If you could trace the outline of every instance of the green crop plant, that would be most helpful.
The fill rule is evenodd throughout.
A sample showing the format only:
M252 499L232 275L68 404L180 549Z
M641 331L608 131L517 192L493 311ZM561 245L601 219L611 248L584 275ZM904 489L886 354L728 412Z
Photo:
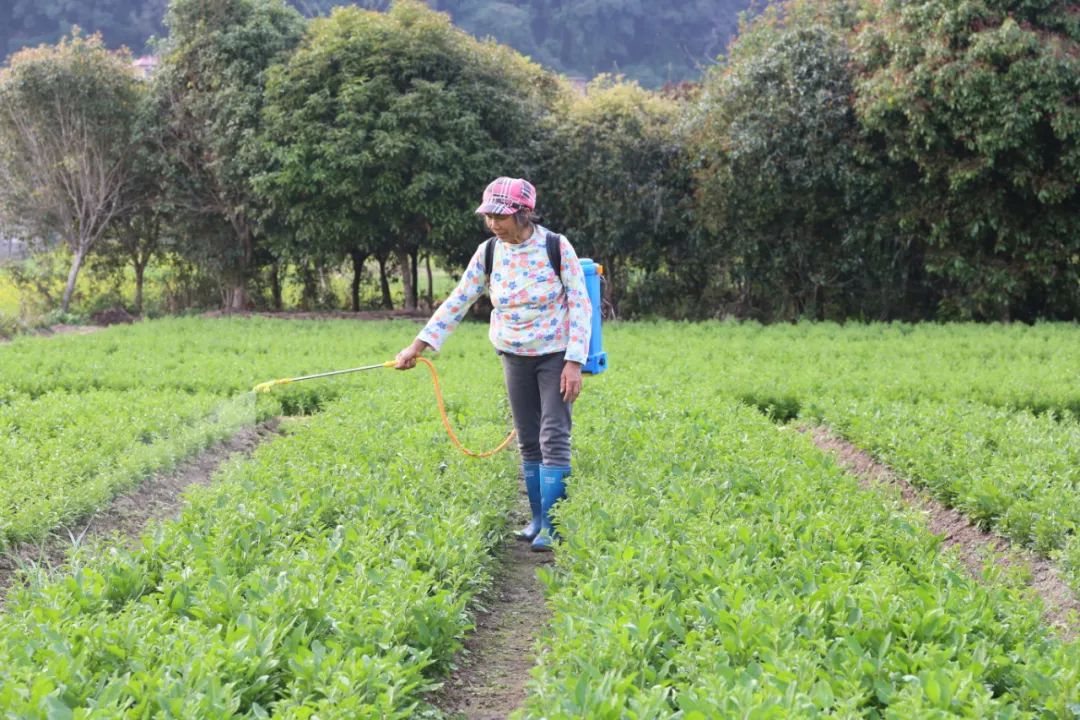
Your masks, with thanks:
M21 717L137 717L167 715L195 717L411 717L449 662L470 622L469 600L489 583L493 546L500 541L515 490L509 456L482 464L451 452L419 384L428 382L422 374L388 375L395 382L379 385L367 379L292 434L260 448L251 460L230 463L212 486L193 491L182 517L146 533L138 550L89 549L61 574L39 573L9 595L6 613L0 617L0 712ZM492 436L505 433L505 411L493 406L490 413L473 413L471 432ZM465 387L482 388L483 374L473 371ZM369 412L377 388L379 414Z
M20 337L0 347L1 383L15 391L33 396L60 389L79 392L95 388L148 391L163 389L229 394L248 391L258 382L357 365L357 359L389 359L416 330L415 323L398 322L369 325L340 320L297 321L256 318L179 318L112 327L91 335L44 338ZM336 382L328 382L323 389L339 388Z
M1071 324L1001 325L804 324L764 326L753 323L642 323L609 325L604 342L635 366L667 363L679 347L692 348L697 362L669 369L681 382L708 383L709 390L730 397L791 399L802 404L818 397L873 397L883 400L972 400L991 405L1044 411L1080 410L1080 332ZM31 396L58 389L80 391L91 388L152 390L162 388L228 393L246 391L257 382L390 359L419 329L414 322L357 323L344 320L302 321L259 318L180 318L113 327L93 335L43 338L21 337L0 347L0 386ZM484 354L484 328L466 325L442 355L452 358L463 352Z
M210 395L171 391L148 392L93 390L82 393L55 391L33 399L22 395L0 405L0 549L10 543L36 539L60 524L76 519L157 471L172 469L179 461L255 422L254 397L226 400Z
M929 401L910 403L848 399L842 400L817 400L813 412L834 429L978 523L1046 556L1062 559L1074 589L1080 592L1080 537L1080 425L1071 413L1034 415L1025 411L1014 411L968 402L945 403Z
M609 354L623 356L636 367L646 364L662 367L672 384L688 384L768 410L776 407L782 419L816 398L868 397L883 400L975 401L1013 409L1080 413L1080 334L1074 324L1003 325L803 324L763 326L755 323L711 323L689 324L643 322L608 327L603 338ZM676 348L686 348L696 361L689 363L671 362L680 356Z
M261 381L347 367L388 358L417 330L414 322L360 324L343 321L308 322L237 318L214 320L187 318L114 327L92 335L20 339L0 347L0 543L36 539L60 524L74 520L126 489L240 429L273 414L302 415L317 413L357 381L348 376L286 386L253 399L249 390ZM446 356L493 357L474 341ZM468 412L452 414L467 441L474 416ZM506 401L494 399L490 408L506 415ZM392 370L379 371L381 380L394 382ZM382 408L375 402L370 411L378 417ZM429 401L430 385L418 391ZM448 396L453 411L457 398ZM451 368L446 380L454 382Z
M1059 641L1044 629L1030 599L993 582L986 587L969 578L914 513L902 510L883 495L864 490L803 435L777 427L754 409L704 396L690 387L671 386L660 401L649 391L659 365L613 384L614 368L603 386L577 414L576 436L591 438L558 516L567 540L558 551L556 568L544 575L555 617L543 639L525 717L569 718L740 717L1068 717L1080 700L1080 646ZM668 369L687 372L692 359L669 362Z
M1044 628L1037 601L991 574L984 586L969 578L920 520L886 494L868 491L784 421L823 421L983 522L1048 553L1067 569L1080 567L1074 531L1080 338L1074 326L876 325L612 323L604 331L612 368L587 382L575 412L575 454L567 501L555 510L565 538L545 579L554 621L541 641L525 717L1072 717L1080 703L1080 652ZM249 458L230 461L208 487L192 490L179 519L152 526L133 550L105 540L82 547L62 569L30 568L8 595L0 619L0 714L15 717L407 717L428 713L423 694L443 677L471 624L471 599L491 582L492 550L504 534L515 491L513 453L478 462L459 455L446 440L425 373L375 371L282 387L258 398L255 414L312 414ZM86 337L20 338L0 350L0 451L22 463L2 479L13 488L48 487L53 466L85 481L38 495L34 532L102 503L108 495L211 439L183 434L262 381L381 362L416 335L417 323L185 318L113 328ZM437 358L451 420L467 446L488 447L506 434L509 414L485 326L466 323ZM93 498L78 488L108 477L117 483ZM10 499L0 510L8 539L15 507Z

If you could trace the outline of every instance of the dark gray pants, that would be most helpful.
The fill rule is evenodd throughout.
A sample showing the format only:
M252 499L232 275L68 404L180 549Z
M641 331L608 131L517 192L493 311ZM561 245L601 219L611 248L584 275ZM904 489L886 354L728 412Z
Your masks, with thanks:
M503 353L501 357L504 369L504 376L511 406L521 457L524 462L540 462L551 467L569 467L571 463L571 403L564 402L560 390L560 380L564 362L564 352L535 357L520 356Z

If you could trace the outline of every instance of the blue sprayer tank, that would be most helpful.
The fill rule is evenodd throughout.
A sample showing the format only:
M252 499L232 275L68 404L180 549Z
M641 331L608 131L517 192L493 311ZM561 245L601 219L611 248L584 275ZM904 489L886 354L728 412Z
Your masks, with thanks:
M600 281L603 270L602 266L598 265L588 258L581 258L580 260L584 273L589 300L592 307L591 329L587 360L581 371L593 375L601 374L607 367L607 356L602 347L601 322L601 290Z

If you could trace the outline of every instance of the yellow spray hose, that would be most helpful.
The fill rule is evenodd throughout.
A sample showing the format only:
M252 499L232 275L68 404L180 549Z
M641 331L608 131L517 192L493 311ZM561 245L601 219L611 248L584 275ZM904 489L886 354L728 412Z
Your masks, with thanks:
M443 424L453 444L465 454L472 457L483 458L496 454L505 448L514 437L515 431L511 431L503 441L495 448L485 452L476 452L465 447L457 437L449 421L437 372L432 362L425 358L419 356L417 360L427 366L431 374L438 407ZM396 366L396 361L391 360L380 364L350 369L317 374L294 378L284 378L258 384L253 389L254 393L269 392L274 386L306 380L319 378L377 368L392 368Z
M510 443L515 433L513 429L504 440L495 448L485 452L476 452L465 447L456 436L449 421L446 411L439 380L435 367L431 361L422 357L417 357L418 361L426 364L432 376L437 403L443 424L453 444L467 455L479 458L489 457L503 450Z

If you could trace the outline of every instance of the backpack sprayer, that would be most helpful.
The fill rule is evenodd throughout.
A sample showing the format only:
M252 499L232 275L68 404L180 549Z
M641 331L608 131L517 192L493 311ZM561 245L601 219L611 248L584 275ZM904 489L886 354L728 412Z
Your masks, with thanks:
M587 290L592 310L590 339L587 360L582 369L583 373L594 375L601 374L607 367L607 355L602 348L601 325L601 300L600 281L604 268L590 259L584 258L580 260L585 276ZM457 437L448 418L437 372L432 362L424 357L415 358L427 366L431 374L438 407L444 427L453 444L467 455L480 458L491 456L501 451L509 444L515 433L511 431L499 445L489 451L481 452L472 451L464 446ZM381 363L354 368L314 374L299 377L277 379L261 383L253 387L253 392L259 393L269 392L273 387L297 382L371 370L396 367L396 361L391 360Z
M601 292L600 281L603 275L603 266L593 262L590 258L581 258L580 263L584 272L587 292L589 297L591 308L591 329L587 360L582 369L583 373L595 375L599 374L607 368L607 355L602 348L601 319Z

